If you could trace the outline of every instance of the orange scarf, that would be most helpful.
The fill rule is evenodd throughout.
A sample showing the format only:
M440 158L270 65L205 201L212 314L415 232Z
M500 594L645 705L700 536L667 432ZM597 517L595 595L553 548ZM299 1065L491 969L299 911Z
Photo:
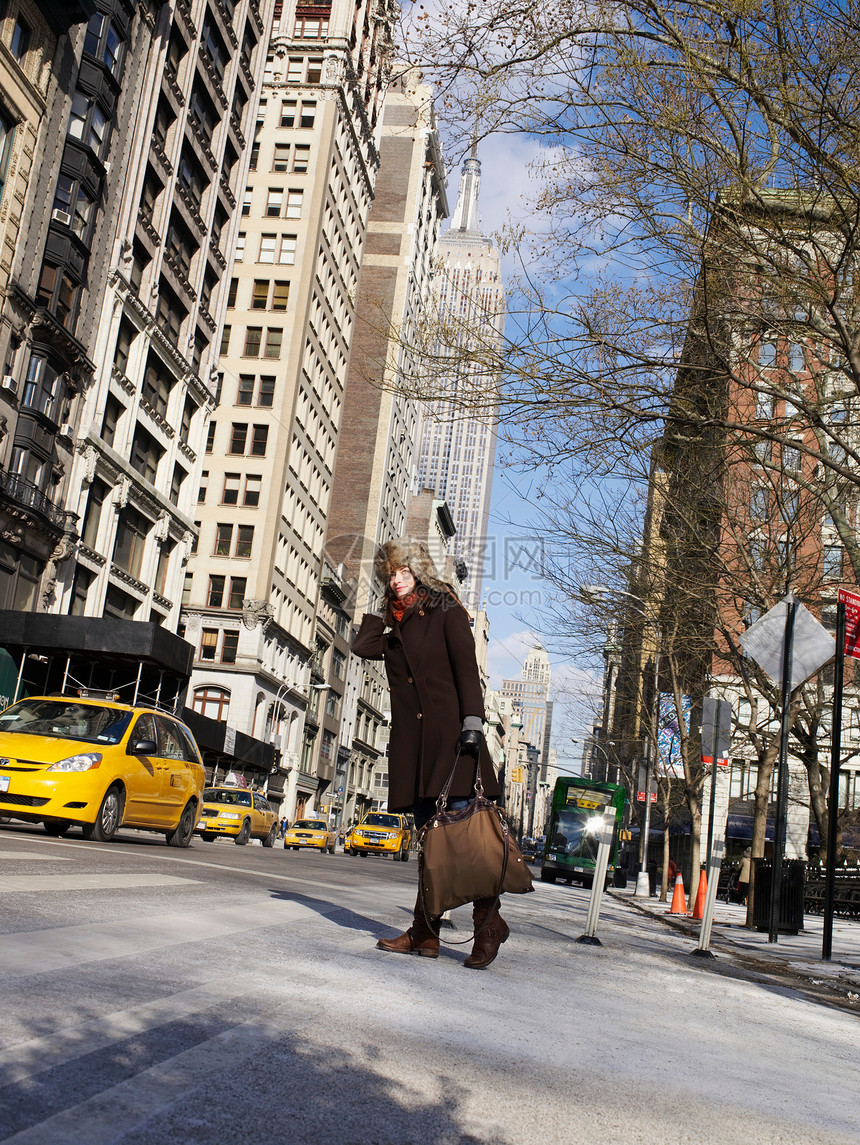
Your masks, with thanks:
M417 589L410 594L402 598L397 598L392 601L391 608L394 619L397 624L401 623L406 611L415 604L418 598L418 592Z

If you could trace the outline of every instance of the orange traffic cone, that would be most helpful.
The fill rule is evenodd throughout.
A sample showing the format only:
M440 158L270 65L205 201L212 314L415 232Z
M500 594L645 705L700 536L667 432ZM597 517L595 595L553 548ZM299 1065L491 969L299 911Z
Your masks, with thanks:
M686 915L687 911L686 904L686 898L684 890L683 879L680 871L676 877L671 908L668 914L675 914Z
M692 918L698 920L703 919L704 907L707 890L707 880L705 871L701 869L699 884L692 912Z

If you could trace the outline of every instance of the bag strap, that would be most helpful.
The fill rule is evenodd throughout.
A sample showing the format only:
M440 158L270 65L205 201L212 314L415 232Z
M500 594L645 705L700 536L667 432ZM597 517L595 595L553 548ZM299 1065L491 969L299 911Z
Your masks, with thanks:
M436 804L437 813L446 811L449 792L461 754L461 750L458 745L455 754L455 759L450 772L437 799ZM476 757L476 775L474 789L476 796L483 796L483 786L481 774L480 755L480 750Z

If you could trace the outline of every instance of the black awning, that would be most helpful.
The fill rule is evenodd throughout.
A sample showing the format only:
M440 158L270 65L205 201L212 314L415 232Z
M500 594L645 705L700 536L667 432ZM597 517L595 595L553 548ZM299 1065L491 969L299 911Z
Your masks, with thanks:
M195 648L184 639L154 623L124 620L108 617L69 616L13 610L0 610L0 644L13 654L17 648L44 654L76 656L86 653L136 664L142 661L148 666L184 676L190 676Z

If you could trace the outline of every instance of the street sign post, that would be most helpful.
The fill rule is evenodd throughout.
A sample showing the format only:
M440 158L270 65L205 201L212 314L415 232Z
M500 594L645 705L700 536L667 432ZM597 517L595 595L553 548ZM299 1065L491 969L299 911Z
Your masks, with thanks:
M727 767L731 732L731 703L707 695L703 700L702 730L701 743L703 764L711 764L711 782L707 837L707 863L710 863L713 848L717 766Z
M832 939L834 904L836 847L838 824L837 820L841 755L842 707L844 681L844 656L860 659L860 594L852 590L839 588L837 602L836 643L837 654L835 659L831 735L830 781L828 795L828 819L823 916L822 960L830 960L832 953Z

